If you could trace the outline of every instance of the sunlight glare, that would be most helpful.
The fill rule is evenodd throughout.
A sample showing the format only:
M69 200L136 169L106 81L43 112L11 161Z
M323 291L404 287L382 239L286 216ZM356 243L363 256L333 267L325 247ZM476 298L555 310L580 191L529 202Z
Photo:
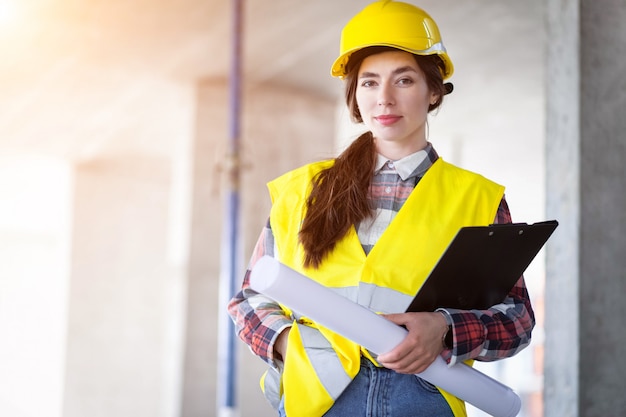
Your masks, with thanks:
M0 0L0 25L4 25L8 24L12 22L16 19L17 15L17 10L15 0Z

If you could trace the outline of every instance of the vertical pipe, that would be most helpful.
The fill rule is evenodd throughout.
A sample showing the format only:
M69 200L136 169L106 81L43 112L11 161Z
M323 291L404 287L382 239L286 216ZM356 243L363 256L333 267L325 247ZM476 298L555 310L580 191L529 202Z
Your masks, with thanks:
M232 0L232 29L231 72L229 82L229 127L228 150L226 160L225 217L222 237L221 252L220 297L218 354L217 413L218 417L238 417L236 382L237 368L236 353L236 337L233 323L226 313L226 304L235 292L239 267L239 224L240 198L239 194L240 176L239 150L240 146L240 106L241 84L242 0Z

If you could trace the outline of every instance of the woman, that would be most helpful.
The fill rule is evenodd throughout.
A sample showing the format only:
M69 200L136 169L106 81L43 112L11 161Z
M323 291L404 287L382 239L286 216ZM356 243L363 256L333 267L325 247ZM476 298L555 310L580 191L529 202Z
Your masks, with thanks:
M466 415L463 402L414 375L425 370L439 354L452 364L471 359L490 361L512 356L529 344L534 318L523 276L501 303L485 311L465 311L446 308L433 312L403 313L428 274L460 227L512 222L502 187L479 175L443 162L427 139L427 115L441 105L444 95L452 91L451 84L443 82L454 72L435 23L423 10L403 2L379 1L367 6L348 23L342 33L341 52L330 73L345 80L347 105L354 121L364 123L369 129L333 160L310 164L289 172L268 184L273 203L270 218L259 239L249 267L262 255L269 255L408 329L408 337L390 352L374 357L370 352L248 288L249 269L241 288L228 307L240 336L270 367L263 380L264 394L282 416L462 416Z

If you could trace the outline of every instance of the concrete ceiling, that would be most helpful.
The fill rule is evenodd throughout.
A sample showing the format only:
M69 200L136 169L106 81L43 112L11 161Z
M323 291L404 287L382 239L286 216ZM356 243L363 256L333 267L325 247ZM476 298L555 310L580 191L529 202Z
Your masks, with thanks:
M201 78L227 78L230 69L231 2L223 0L5 0L0 3L0 152L40 153L75 160L92 156L111 148L121 151L153 151L156 155L171 152L171 137L185 135L180 126L189 126L190 110L193 105L193 87ZM250 0L245 3L244 71L246 84L271 83L304 90L333 99L340 94L341 83L329 76L329 68L337 52L340 30L349 18L368 3L362 0ZM479 60L489 68L494 86L508 76L500 64L513 58L519 65L534 68L540 65L541 36L535 32L541 27L541 1L494 0L426 0L419 2L438 22L459 75L467 63ZM470 83L485 75L466 71L464 80Z

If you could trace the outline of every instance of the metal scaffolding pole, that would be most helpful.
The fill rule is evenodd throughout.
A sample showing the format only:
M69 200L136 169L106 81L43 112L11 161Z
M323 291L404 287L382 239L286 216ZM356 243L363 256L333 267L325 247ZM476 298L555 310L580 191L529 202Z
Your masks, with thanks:
M237 405L237 386L236 379L237 371L236 338L234 325L226 313L226 304L236 291L238 279L240 250L239 227L240 197L239 193L240 179L240 122L242 34L243 30L243 0L232 0L232 40L231 71L229 83L229 129L228 152L225 159L226 186L224 194L225 198L225 219L223 228L221 249L220 296L218 355L217 408L217 417L237 417L239 413Z

